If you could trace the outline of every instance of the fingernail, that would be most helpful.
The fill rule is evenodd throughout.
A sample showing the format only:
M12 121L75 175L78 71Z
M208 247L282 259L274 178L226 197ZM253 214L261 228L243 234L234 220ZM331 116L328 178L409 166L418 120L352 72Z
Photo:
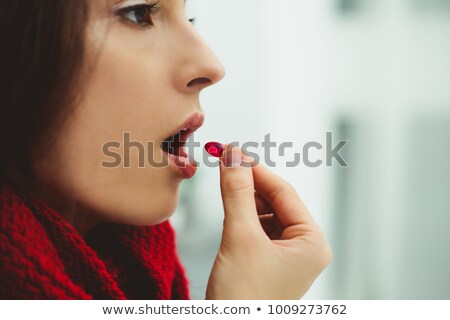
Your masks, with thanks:
M242 154L239 148L234 147L232 148L227 150L225 154L224 161L224 163L226 167L237 167L241 165L242 158Z
M244 153L241 165L244 167L253 167L256 163L254 158L246 155Z

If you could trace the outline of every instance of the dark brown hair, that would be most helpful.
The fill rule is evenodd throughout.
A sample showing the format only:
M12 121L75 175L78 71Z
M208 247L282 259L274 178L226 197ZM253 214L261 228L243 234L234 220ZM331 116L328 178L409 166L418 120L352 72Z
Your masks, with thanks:
M62 122L64 114L76 98L76 88L80 78L84 55L85 32L89 14L87 0L0 0L0 171L0 180L6 180L12 167L30 175L30 159L43 143L51 143L45 133Z

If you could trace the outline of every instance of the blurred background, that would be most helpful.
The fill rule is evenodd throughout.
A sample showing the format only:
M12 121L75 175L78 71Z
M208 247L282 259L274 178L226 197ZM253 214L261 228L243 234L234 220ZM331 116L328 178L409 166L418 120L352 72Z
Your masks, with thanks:
M289 152L283 157L274 152L271 157L277 164L273 170L294 185L311 212L322 227L334 251L334 260L306 295L304 299L450 299L450 0L282 0L278 1L258 0L188 0L188 14L197 18L197 28L225 66L228 75L221 83L206 90L202 95L202 105L206 115L206 125L194 136L195 141L247 142L252 141L261 143L267 133L276 143L293 142L293 152L301 152L304 144L313 140L325 145L326 132L333 132L334 139L349 140L341 153L350 167L340 167L335 161L331 167L309 168L303 164L288 168L285 163L293 158ZM201 164L197 176L182 185L179 208L171 220L177 231L178 251L189 274L192 299L204 299L207 281L220 242L223 214L219 185L218 168L209 168ZM312 159L325 157L322 149L309 154ZM201 161L204 153L200 149L196 151L196 160Z

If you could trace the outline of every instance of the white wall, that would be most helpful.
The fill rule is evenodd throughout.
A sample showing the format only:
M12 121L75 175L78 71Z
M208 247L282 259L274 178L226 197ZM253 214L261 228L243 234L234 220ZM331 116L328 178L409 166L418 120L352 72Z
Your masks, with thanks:
M397 0L359 1L360 11L342 14L336 9L338 0L317 1L295 0L268 1L264 0L229 1L209 0L190 0L198 20L198 29L223 62L227 71L226 80L202 94L202 103L207 116L206 124L196 136L196 141L262 141L265 134L270 133L275 142L293 141L297 153L308 140L324 143L327 130L339 134L339 124L343 119L348 126L350 168L306 167L287 168L283 165L287 158L278 158L276 172L292 183L324 230L335 252L335 260L304 298L368 299L373 298L450 298L450 252L445 249L450 243L445 226L450 225L450 204L446 195L450 188L450 154L447 134L450 130L450 12L443 1L434 6L424 0ZM179 251L191 278L193 298L203 298L209 273L220 239L223 216L217 169L201 167L195 179L184 184L180 207L172 220L178 231ZM324 155L319 151L312 156Z

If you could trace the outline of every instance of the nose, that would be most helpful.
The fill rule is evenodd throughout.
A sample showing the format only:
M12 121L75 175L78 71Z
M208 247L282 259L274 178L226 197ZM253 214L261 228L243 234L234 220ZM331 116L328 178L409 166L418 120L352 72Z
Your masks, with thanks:
M180 56L176 67L175 78L174 80L178 89L186 93L198 92L210 86L215 84L224 78L225 74L224 68L216 56L195 29L191 26L190 28L184 30L182 38L178 33L177 42L177 52Z

